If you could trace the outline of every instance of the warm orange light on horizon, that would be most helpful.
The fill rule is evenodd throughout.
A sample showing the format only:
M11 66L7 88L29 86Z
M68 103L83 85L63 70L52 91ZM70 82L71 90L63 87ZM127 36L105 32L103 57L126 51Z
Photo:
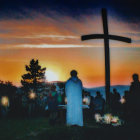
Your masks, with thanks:
M45 76L47 81L50 82L55 81L59 81L59 75L55 72L51 70L46 70Z

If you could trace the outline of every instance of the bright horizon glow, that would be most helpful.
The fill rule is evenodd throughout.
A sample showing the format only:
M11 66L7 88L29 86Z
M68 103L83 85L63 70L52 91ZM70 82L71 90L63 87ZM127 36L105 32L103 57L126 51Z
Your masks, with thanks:
M57 74L51 70L47 70L45 74L46 78L47 81L50 82L54 81L58 81L59 79Z

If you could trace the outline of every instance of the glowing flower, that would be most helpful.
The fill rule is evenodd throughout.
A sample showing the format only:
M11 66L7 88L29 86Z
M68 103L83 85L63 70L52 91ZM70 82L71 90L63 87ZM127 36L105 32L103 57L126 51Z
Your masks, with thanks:
M112 115L110 114L105 114L104 117L104 121L106 124L110 124L112 119Z
M113 116L111 122L113 123L117 123L119 121L119 117L117 116Z
M101 122L102 120L102 119L101 115L97 113L96 115L95 113L95 117L94 115L96 122Z

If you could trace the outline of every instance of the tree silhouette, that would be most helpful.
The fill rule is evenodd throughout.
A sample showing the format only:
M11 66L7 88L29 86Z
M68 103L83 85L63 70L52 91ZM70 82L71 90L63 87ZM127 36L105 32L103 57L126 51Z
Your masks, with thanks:
M42 68L39 64L39 61L34 59L33 58L30 62L30 64L25 66L27 73L23 75L22 76L21 84L22 84L24 91L29 92L31 90L32 90L37 93L41 92L41 89L44 87L45 73L46 68Z
M4 81L6 82L0 80L0 97L3 96L9 96L7 97L12 98L12 96L14 96L16 92L17 88L14 86L13 86L12 82L8 81Z

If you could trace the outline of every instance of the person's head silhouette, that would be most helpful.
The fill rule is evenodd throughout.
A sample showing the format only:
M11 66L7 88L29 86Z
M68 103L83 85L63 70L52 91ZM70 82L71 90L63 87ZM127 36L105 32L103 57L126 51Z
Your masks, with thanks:
M78 74L76 70L72 70L70 73L71 77L77 77L77 73Z
M133 74L132 77L134 82L140 81L139 80L139 75L137 74Z
M97 97L101 97L101 95L100 91L97 91L96 94Z
M113 92L116 93L117 91L117 89L115 88L113 88Z

